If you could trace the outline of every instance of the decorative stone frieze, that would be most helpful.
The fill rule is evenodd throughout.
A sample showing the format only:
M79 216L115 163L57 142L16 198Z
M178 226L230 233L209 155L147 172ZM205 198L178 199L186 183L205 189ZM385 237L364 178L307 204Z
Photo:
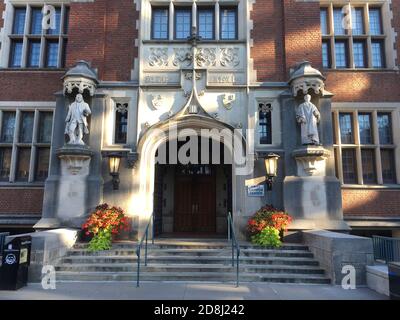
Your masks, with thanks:
M184 67L188 67L192 65L193 59L193 57L190 49L186 48L173 48L174 54L173 62L172 62L174 66Z
M220 65L223 67L235 67L239 65L240 64L239 53L239 48L220 48L221 55L220 58Z
M201 48L199 49L198 49L196 54L195 57L196 65L199 67L204 67L215 66L217 61L216 52L216 48Z
M149 58L148 63L150 66L157 67L168 66L168 49L169 48L166 47L162 48L150 48L150 54Z

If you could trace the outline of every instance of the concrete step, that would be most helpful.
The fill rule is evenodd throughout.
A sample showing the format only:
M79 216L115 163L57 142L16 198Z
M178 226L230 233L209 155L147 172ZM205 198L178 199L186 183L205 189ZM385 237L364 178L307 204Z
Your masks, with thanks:
M158 264L162 263L167 264L185 264L189 263L198 264L227 264L231 263L231 256L205 256L201 257L197 256L156 256L148 255L148 264L156 263ZM248 257L240 256L240 261L245 264L264 265L273 264L284 265L318 265L318 261L310 257ZM118 255L116 256L106 255L104 256L69 256L62 258L59 262L59 264L69 263L73 264L86 263L91 263L95 264L100 263L107 263L111 264L124 262L125 263L137 263L137 256L124 256ZM142 256L142 261L144 261L144 257Z
M140 277L140 281L155 281L174 282L178 281L209 282L236 282L236 275L233 273L222 274L217 272L206 272L202 273L194 272L184 272L172 274L169 272L141 272ZM242 273L240 276L240 282L267 282L290 283L328 284L331 281L322 275L313 275L291 274L281 273L275 274ZM136 281L136 272L82 272L78 273L74 272L65 272L57 272L57 281Z
M197 272L201 273L206 272L220 272L225 273L234 272L236 267L229 264L170 264L148 264L147 266L141 265L141 270L144 272L171 272L173 274L177 272ZM317 266L296 266L274 265L257 266L251 265L240 265L239 267L240 273L258 273L262 272L275 273L302 274L324 274L324 271ZM119 263L114 263L112 264L63 264L56 267L56 271L91 272L133 272L137 270L137 264Z

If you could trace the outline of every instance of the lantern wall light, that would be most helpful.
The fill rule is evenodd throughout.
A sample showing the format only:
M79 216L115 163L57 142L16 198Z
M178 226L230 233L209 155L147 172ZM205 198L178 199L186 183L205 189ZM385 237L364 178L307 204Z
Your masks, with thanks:
M270 191L272 190L272 186L274 178L277 176L278 162L280 156L276 154L272 153L270 153L264 158L266 173L266 178L267 190Z
M113 190L118 190L120 181L119 176L119 172L122 155L119 153L109 153L107 156L109 160L109 171L112 178Z

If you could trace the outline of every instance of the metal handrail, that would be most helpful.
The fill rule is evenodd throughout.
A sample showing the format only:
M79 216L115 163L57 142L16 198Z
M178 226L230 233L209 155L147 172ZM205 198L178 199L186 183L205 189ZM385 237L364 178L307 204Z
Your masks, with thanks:
M235 260L234 257L234 253L236 247L236 287L239 287L239 270L240 258L239 260L240 254L240 247L237 241L233 224L232 216L230 212L229 211L227 216L228 226L228 241L231 241L232 249L232 267L234 267Z
M140 273L141 253L141 248L144 242L145 244L145 266L147 266L147 262L148 242L148 234L150 225L152 225L152 244L154 244L154 214L153 212L146 227L145 232L142 237L140 241L137 245L136 253L137 257L137 287L141 286L140 285Z
M400 238L394 238L379 236L372 236L374 255L374 260L382 260L386 263L396 261L400 261Z
M0 256L4 255L3 254L3 252L6 240L6 237L10 235L10 233L8 232L2 232L4 233L0 233Z

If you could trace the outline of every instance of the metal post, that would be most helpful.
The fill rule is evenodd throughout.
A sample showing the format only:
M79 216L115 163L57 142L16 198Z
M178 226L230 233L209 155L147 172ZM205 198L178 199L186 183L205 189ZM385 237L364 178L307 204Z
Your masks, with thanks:
M236 287L239 287L239 255L240 253L238 249L237 254L237 269L236 271L237 275L236 273L237 277L237 280Z
M138 259L137 268L137 287L139 287L139 283L140 271L140 246L137 252Z
M232 266L234 266L234 244L232 240Z
M145 266L147 266L147 252L148 236L148 227L146 231L146 235L145 250Z

